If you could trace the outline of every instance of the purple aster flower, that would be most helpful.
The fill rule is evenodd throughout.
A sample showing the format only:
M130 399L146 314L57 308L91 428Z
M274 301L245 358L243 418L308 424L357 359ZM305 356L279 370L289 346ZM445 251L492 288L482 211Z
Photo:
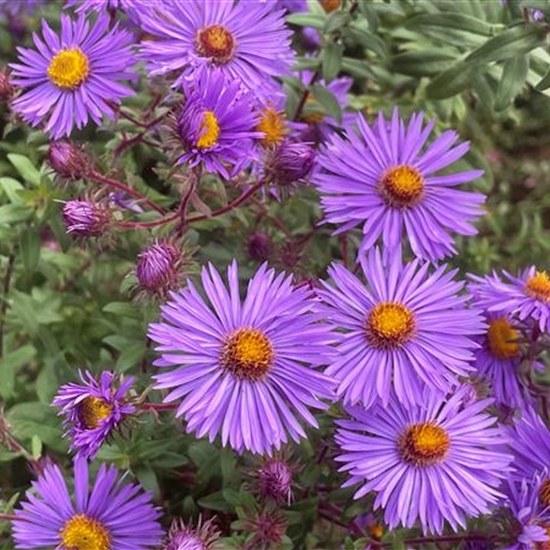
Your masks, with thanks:
M474 357L472 350L478 347L472 337L483 332L481 313L466 307L468 295L459 294L464 284L453 280L456 270L446 272L446 266L442 265L429 274L429 264L415 260L403 266L398 253L384 263L378 248L359 260L368 286L342 265L334 264L328 270L336 286L323 283L325 289L317 292L325 303L321 308L331 325L338 329L338 354L325 372L340 381L338 391L346 403L355 404L361 402L368 408L379 398L386 405L394 393L400 402L413 403L421 401L426 386L432 391L446 393L458 384L458 376L467 376L474 368L470 363Z
M66 202L63 209L63 215L68 233L84 237L98 237L104 235L108 227L111 220L110 210L102 204L82 199L75 199Z
M170 71L183 71L182 78L178 79L177 84L195 69L203 67L219 69L229 81L236 80L253 93L268 99L276 85L273 78L288 74L294 55L290 45L290 30L286 29L283 11L273 11L269 5L257 2L218 0L173 0L170 4L144 11L141 16L143 30L157 37L157 41L145 41L142 45L143 56L149 63L151 74L164 74Z
M475 517L488 512L503 496L497 489L510 471L509 465L513 458L502 450L507 440L502 430L494 425L497 419L482 412L491 402L490 398L464 407L462 391L457 391L447 399L426 391L422 406L404 406L395 400L391 401L388 408L376 407L368 412L358 406L347 409L354 419L340 421L336 439L343 452L336 460L345 463L340 471L350 471L351 477L343 486L365 483L355 494L356 499L372 491L376 493L374 509L383 508L385 521L391 530L400 524L410 529L419 519L424 533L441 533L446 520L455 531L458 525L466 527L466 517Z
M438 259L456 252L449 231L468 236L477 233L470 221L482 214L481 205L484 201L483 195L450 188L477 179L484 171L473 170L447 175L436 175L443 169L448 167L465 154L469 148L468 142L452 147L458 136L454 131L446 131L421 153L435 123L435 119L422 129L423 114L413 114L407 129L395 110L390 124L380 112L377 125L371 128L362 116L356 116L359 134L348 124L345 137L334 135L318 157L318 162L324 170L318 175L316 183L322 195L322 204L328 222L342 225L335 233L344 232L359 224L363 224L363 238L360 248L361 253L367 251L382 237L385 246L392 249L400 245L404 230L415 256L431 259Z
M13 522L13 537L18 549L47 548L53 550L146 550L159 547L163 532L158 520L161 513L151 504L151 493L142 493L139 485L130 483L122 484L114 467L101 465L94 484L90 488L88 465L85 458L77 457L74 462L74 499L70 498L68 488L58 465L48 464L37 481L33 482L33 492L27 495L28 501L23 503L20 509L15 511L16 518Z
M264 264L249 282L246 299L240 300L237 263L233 262L228 270L229 290L212 264L202 270L202 282L207 298L203 299L190 280L187 288L172 294L172 299L162 309L163 322L150 325L149 336L157 345L162 357L154 364L165 371L155 377L157 389L172 389L163 402L181 400L176 415L185 417L188 432L196 432L199 438L207 434L212 442L219 433L224 447L227 443L239 453L247 449L257 453L269 453L288 441L288 434L295 442L306 435L298 418L313 426L319 426L307 407L324 410L328 406L319 399L334 398L332 378L315 371L331 357L333 336L319 313L313 312L314 303L310 291L304 286L293 286L291 277L282 273L278 275Z
M169 242L156 242L146 248L140 253L136 269L136 275L140 286L144 289L150 292L163 294L177 282L178 276L178 268L181 262L182 256L181 251L173 244Z
M258 471L259 486L260 494L263 499L270 499L278 503L287 503L289 506L292 498L292 471L286 461L278 458L274 458L266 461Z
M56 36L44 19L42 23L43 42L37 35L33 36L38 52L25 48L18 48L20 63L11 64L13 83L24 88L32 88L13 102L13 107L27 123L37 126L45 117L49 117L44 130L56 138L69 135L75 126L80 129L92 118L96 124L100 124L103 113L113 118L114 112L109 102L119 104L121 98L133 95L133 91L118 82L135 77L131 70L134 60L131 50L132 33L118 29L118 24L109 30L109 17L101 14L92 26L82 14L75 22L64 14L61 18L61 37Z
M536 267L532 266L520 272L517 278L503 270L504 281L494 272L491 276L482 277L470 276L474 282L469 290L476 296L477 303L492 313L508 314L522 321L533 319L538 325L540 331L550 332L550 277L546 271L538 271Z
M76 7L76 12L79 13L93 11L102 12L120 9L124 11L134 9L144 4L144 0L67 0L64 9Z
M101 446L121 425L126 417L135 412L135 407L127 402L126 394L134 382L134 378L130 377L125 380L117 380L112 372L103 372L98 380L89 372L80 373L81 384L70 383L60 387L57 395L52 404L60 409L59 415L64 417L64 425L71 440L71 449L76 450L78 454L91 459L95 457ZM115 387L118 381L119 387Z
M226 83L222 73L215 71L208 72L202 71L193 82L184 82L183 86L185 97L185 101L177 122L177 131L185 152L179 159L180 163L189 162L190 166L194 166L202 162L208 171L218 173L227 179L231 176L225 164L231 167L231 173L237 172L248 165L253 154L254 139L262 136L260 132L256 131L257 119L245 95L241 93L239 83L235 81Z
M171 526L168 541L162 550L223 550L219 543L220 532L215 526L213 519L203 523L200 517L196 529L190 525L186 525L182 520L174 520Z

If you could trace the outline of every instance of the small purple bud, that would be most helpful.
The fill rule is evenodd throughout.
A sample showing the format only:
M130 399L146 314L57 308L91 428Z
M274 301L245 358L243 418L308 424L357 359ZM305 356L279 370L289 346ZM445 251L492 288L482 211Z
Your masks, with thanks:
M248 252L251 258L257 261L262 262L269 259L273 251L273 244L271 238L266 234L257 232L251 235L248 240Z
M215 527L213 519L204 523L199 519L196 529L180 520L174 520L170 528L168 541L162 550L213 550L220 547L215 543L219 540L220 533Z
M139 256L136 268L136 273L140 286L149 292L162 294L172 286L177 280L179 266L181 262L181 253L173 244L166 242L157 242L146 248Z
M103 235L107 230L110 220L110 214L108 209L102 205L88 200L78 199L66 201L63 209L63 213L68 233L86 237L98 237Z
M295 143L288 141L284 141L271 154L266 166L266 173L268 178L275 183L282 187L290 185L303 179L309 174L313 166L315 157L315 152L311 145L304 143Z
M292 497L292 472L288 465L283 461L275 459L266 462L258 472L259 479L260 495L265 499L271 499L277 502L287 502L289 505Z
M10 100L13 95L15 90L13 86L10 82L8 72L4 70L0 70L0 102L4 102Z
M56 141L51 143L47 154L46 161L57 174L62 177L75 180L84 177L91 169L91 161L79 147L68 141Z

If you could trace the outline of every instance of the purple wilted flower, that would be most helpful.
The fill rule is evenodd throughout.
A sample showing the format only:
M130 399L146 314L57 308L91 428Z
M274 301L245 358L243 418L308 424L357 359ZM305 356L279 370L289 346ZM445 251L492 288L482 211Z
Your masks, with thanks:
M21 509L16 510L13 522L13 538L18 549L49 548L68 550L120 550L130 548L134 550L147 550L157 548L161 543L163 532L158 520L160 512L151 504L151 493L142 493L139 484L123 483L114 467L101 465L94 483L90 486L88 466L85 458L77 457L74 462L74 498L69 497L69 490L59 466L48 464L44 469L44 473L32 485L34 490L27 495L28 502L22 502Z
M141 287L150 292L163 294L177 282L178 274L178 269L182 256L181 251L173 244L169 242L155 242L140 253L136 269L136 275Z
M284 11L272 11L271 6L258 2L241 1L236 3L217 0L174 0L168 4L144 10L141 16L142 28L155 37L157 41L143 41L142 46L143 57L149 62L150 73L154 75L175 71L183 73L176 83L182 82L193 70L200 68L216 69L222 72L228 82L236 81L256 95L269 98L276 87L274 78L287 74L294 58L290 43L291 31L285 26Z
M360 263L367 285L341 265L334 264L328 269L336 287L324 282L325 290L317 291L325 304L320 306L331 326L338 330L338 354L325 372L340 381L338 392L350 404L362 403L368 408L380 398L386 405L394 394L401 403L414 403L422 401L425 386L435 393L446 393L458 384L458 378L472 372L473 350L478 347L473 338L484 330L480 312L467 308L468 295L460 294L464 284L453 280L456 270L446 272L446 266L442 265L429 274L429 264L415 260L403 266L398 253L384 263L378 249L374 249L366 256L361 256Z
M172 389L164 398L165 402L180 401L176 415L185 417L187 432L196 432L198 438L207 435L212 442L220 433L223 446L228 444L238 452L250 450L256 453L270 453L291 439L297 441L306 434L298 419L317 428L317 421L307 408L327 409L321 399L333 399L334 380L316 371L331 357L332 336L328 325L319 322L322 315L313 312L314 304L309 288L293 286L291 276L279 274L263 265L249 282L246 298L241 303L237 265L234 261L228 269L229 290L212 264L202 270L202 282L206 295L204 300L190 280L162 309L162 322L150 325L149 334L162 357L154 363L163 371L155 376L157 389Z
M208 171L217 172L228 180L231 173L237 173L249 163L253 154L254 139L262 136L256 129L257 120L246 95L242 95L238 81L226 82L221 73L204 71L191 83L185 82L183 86L185 101L177 122L177 131L185 152L179 159L180 163L188 162L191 167L202 162Z
M509 476L512 456L502 450L507 440L500 427L494 427L497 419L482 412L493 400L487 399L464 407L463 390L459 390L449 397L440 397L431 392L425 392L423 404L418 406L405 406L393 399L387 407L378 406L368 411L359 407L351 407L347 410L354 420L340 420L336 439L343 452L336 460L343 463L341 470L349 472L351 476L344 486L362 483L362 487L354 494L357 499L372 491L376 493L374 509L383 508L385 521L391 530L400 525L411 529L419 519L424 533L441 533L446 520L455 531L458 526L466 527L466 519L487 513L504 496L498 490L503 480Z
M98 237L104 235L108 227L111 220L111 216L109 210L103 204L81 199L75 199L66 202L63 209L63 215L68 233L85 237Z
M59 415L64 416L64 425L71 440L71 448L84 457L93 459L101 446L120 426L125 418L135 412L135 407L127 401L126 394L134 382L134 378L130 377L125 380L119 380L110 372L103 372L98 380L90 372L80 373L81 384L70 383L60 387L58 392L52 404L60 409ZM115 387L118 381L119 387Z
M113 119L114 113L111 103L120 103L120 99L132 95L133 91L118 81L133 78L132 68L134 60L131 50L132 34L119 28L117 23L109 30L109 17L103 13L92 25L82 14L75 22L65 15L61 15L61 35L57 36L44 20L42 24L43 41L35 34L34 41L38 52L25 48L18 48L20 63L12 63L12 83L25 88L30 88L12 103L14 110L21 114L24 120L33 126L40 124L45 117L49 118L44 129L56 139L70 134L74 127L81 128L86 125L90 117L98 125L104 113Z
M456 253L450 232L471 236L477 232L470 222L482 214L481 205L484 201L483 195L452 188L480 177L484 171L474 170L438 176L440 171L450 166L469 150L469 142L452 147L459 136L453 131L446 131L421 153L435 123L434 119L423 128L423 113L413 114L407 128L395 108L390 124L380 112L377 125L370 127L361 114L356 117L358 135L352 125L348 125L344 138L334 134L317 158L322 170L316 178L316 183L322 196L321 200L327 221L341 226L335 233L341 233L361 224L363 228L363 238L360 248L361 253L367 251L381 238L388 249L399 247L405 233L415 256L435 260Z
M482 307L486 308L488 312L496 314L506 314L516 318L521 322L531 318L535 321L541 331L550 332L550 277L547 271L538 271L534 265L522 271L516 277L503 270L504 280L495 272L486 277L471 276L473 283L470 287L471 292L476 296L477 303Z
M191 525L187 525L181 520L174 520L171 526L168 541L162 550L223 550L219 543L220 531L215 527L214 518L203 523L200 517L196 529Z

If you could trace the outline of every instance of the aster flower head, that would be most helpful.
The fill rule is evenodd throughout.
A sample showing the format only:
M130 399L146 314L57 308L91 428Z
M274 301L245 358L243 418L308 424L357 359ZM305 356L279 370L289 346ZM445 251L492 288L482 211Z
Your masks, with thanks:
M12 83L28 90L13 102L13 107L31 126L37 126L47 117L45 130L55 138L69 135L75 126L80 129L87 124L90 118L99 125L103 114L113 118L115 113L109 103L120 103L120 99L132 95L133 91L119 82L135 77L131 70L134 60L131 50L132 35L114 25L109 31L109 17L103 14L92 25L82 14L75 22L66 15L61 15L61 33L58 37L43 19L42 26L43 41L35 34L33 38L37 51L25 48L18 48L20 62L12 64Z
M257 121L246 95L242 94L238 82L227 82L221 72L209 72L203 71L191 82L184 82L183 87L185 100L177 121L177 133L185 153L179 159L180 163L188 162L191 167L202 163L208 171L215 172L228 179L231 173L236 173L248 164L253 154L253 140L261 135L256 129Z
M268 181L280 187L287 187L304 180L311 172L313 168L315 159L315 152L311 144L307 143L299 143L288 140L284 140L281 144L267 152L266 156L264 169L267 181Z
M67 233L83 237L99 237L105 234L111 221L111 214L109 208L99 202L95 202L85 199L76 199L65 202L63 209L63 215L65 222Z
M59 415L64 417L64 426L71 441L71 448L81 455L91 459L95 457L101 446L121 425L124 420L135 411L135 407L128 402L126 395L134 381L134 377L129 377L124 380L117 378L112 372L105 372L97 379L89 372L80 373L80 378L83 384L69 383L60 387L52 404L60 409Z
M464 406L462 389L447 398L430 392L425 392L422 406L406 406L393 399L387 408L378 406L369 411L359 407L347 408L352 420L340 420L336 440L343 452L335 459L344 464L340 471L348 471L351 476L344 486L362 483L362 487L354 494L356 499L372 491L376 493L374 509L383 508L385 521L391 530L399 525L410 528L419 520L424 533L441 533L446 520L455 531L460 526L465 527L467 518L487 513L503 496L498 490L503 478L508 476L512 459L503 449L507 440L501 428L495 427L496 419L482 411L491 403L491 399Z
M356 117L358 133L348 124L344 138L334 134L317 159L322 169L315 181L322 196L321 200L327 222L342 225L335 233L341 233L361 224L363 229L363 238L360 248L361 254L370 249L380 238L389 250L399 246L405 233L415 256L436 260L456 252L450 232L470 236L476 233L471 221L482 214L481 205L484 201L484 195L453 189L457 185L475 180L484 173L480 170L472 170L446 175L438 175L440 171L450 166L469 150L469 142L453 146L459 136L453 131L445 131L422 152L435 124L435 119L423 127L423 113L412 114L407 128L395 109L390 123L380 112L377 125L369 126L361 114Z
M237 265L234 261L227 270L228 289L214 267L203 268L201 281L207 298L202 298L192 282L188 280L187 287L171 295L171 300L162 308L162 322L150 325L149 336L157 345L161 358L154 364L163 370L155 376L157 389L172 389L164 398L165 402L181 401L176 414L185 418L188 432L196 432L198 438L207 435L212 442L220 433L223 446L228 444L238 452L249 451L269 454L291 438L296 441L305 436L300 420L315 427L319 424L307 408L326 409L327 405L320 400L333 398L333 380L317 371L331 355L332 334L319 314L312 311L314 306L310 291L306 287L293 285L291 277L262 265L250 281L244 301L240 298Z
M92 168L92 163L90 158L84 153L82 149L73 143L67 140L51 141L47 154L46 161L56 174L62 178L70 180L82 179Z
M472 339L484 329L480 313L467 307L468 295L458 295L464 284L453 280L456 270L447 271L443 264L430 273L430 265L417 260L402 266L400 254L395 254L384 262L378 249L373 249L368 255L361 258L361 266L367 285L342 265L334 264L328 270L336 286L324 282L324 290L317 291L325 305L318 306L338 333L337 355L325 372L339 381L338 393L350 404L362 403L368 408L380 399L387 405L392 394L402 403L415 403L422 400L425 386L435 393L446 393L458 384L458 378L472 373L473 350L478 346Z
M162 550L222 550L219 544L220 531L216 528L214 519L204 522L200 517L196 529L191 525L187 525L181 520L174 520L170 529L168 540Z
M163 532L158 520L160 513L151 503L151 493L141 493L141 487L137 484L121 482L114 467L101 465L94 483L90 486L88 466L85 458L77 457L74 462L74 498L69 497L69 490L59 467L51 464L46 466L43 474L32 484L33 492L15 513L16 518L13 522L13 537L18 549L46 548L50 550L120 550L128 548L135 550L147 550L157 548L161 541Z
M144 30L155 37L157 41L143 41L142 46L143 57L148 61L150 72L154 75L177 71L182 75L175 83L187 78L195 69L220 70L230 82L234 80L253 93L268 98L277 86L274 78L288 73L293 57L293 52L290 46L290 30L285 27L284 11L273 11L269 5L259 2L219 0L174 0L168 4L145 10L141 15L141 23Z
M473 283L470 288L480 306L495 314L506 314L521 321L532 320L538 327L540 331L550 333L550 274L544 270L538 270L534 265L518 273L517 278L504 270L502 279L496 272L486 277L471 276Z
M179 268L182 261L182 253L173 243L166 241L158 241L147 247L140 253L136 268L136 274L140 287L149 292L163 295L178 282Z
M132 10L144 4L143 0L68 0L65 5L65 9L70 8L74 8L77 13L94 11L101 12L109 12L113 10L119 9L123 11Z
M278 503L287 503L289 506L292 498L292 477L293 473L291 468L285 460L281 458L271 458L266 461L258 471L259 486L260 494L263 499L270 499Z

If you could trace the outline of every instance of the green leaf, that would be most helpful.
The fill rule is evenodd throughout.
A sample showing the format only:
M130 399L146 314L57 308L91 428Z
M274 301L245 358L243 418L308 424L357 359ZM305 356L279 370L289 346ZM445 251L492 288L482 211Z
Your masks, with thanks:
M529 67L529 62L527 56L518 56L507 60L504 64L501 78L498 87L494 107L496 111L504 110L512 101L521 90L525 82Z
M347 12L341 11L332 11L327 18L323 31L324 33L329 34L339 31L344 27L349 24L351 20L351 16Z
M326 114L334 118L339 122L341 121L342 113L340 105L338 101L330 91L321 85L315 84L310 86L311 92L315 98L323 108L325 110Z
M391 69L405 75L420 77L425 76L435 76L446 70L456 59L456 54L448 51L429 49L407 52L394 56L391 62Z
M230 512L233 510L233 506L228 503L225 498L223 491L218 491L198 500L198 504L200 507L221 512Z
M531 23L525 23L509 29L492 38L468 55L466 61L472 63L487 63L515 57L528 52L537 47L545 46L546 40L546 33L544 28L537 24Z
M17 371L22 367L29 364L29 362L33 360L36 354L36 349L30 344L25 344L25 345L14 351L5 354L0 360L0 395L5 399L11 398L14 394L15 378Z
M365 1L359 1L358 3L360 12L362 13L368 22L369 28L372 32L376 33L378 29L379 23L380 23L378 15L375 10L369 2Z
M34 273L40 257L41 245L37 227L29 226L20 234L20 252L27 275L31 275Z
M427 86L426 91L427 96L433 99L444 99L450 97L459 93L467 88L471 85L472 78L477 69L475 65L468 64L463 62L458 62L447 70L442 73L437 77Z
M388 56L388 51L386 45L383 40L373 33L368 31L355 23L352 23L349 27L347 32L350 36L368 49L373 51L378 55L384 58Z
M0 225L10 225L27 220L31 216L32 212L29 208L20 204L7 204L0 207Z
M550 68L549 66L548 70L540 81L536 84L536 88L538 91L542 91L547 89L550 85Z
M332 81L338 74L341 68L343 50L343 46L332 42L328 43L323 52L322 76L325 82L328 83Z
M13 153L7 155L8 158L13 165L19 173L24 179L26 181L34 185L39 185L40 183L41 177L40 173L35 167L31 160L28 157Z
M322 15L303 13L295 13L291 14L287 17L287 22L294 25L305 27L312 27L321 30L325 27L326 17Z
M24 188L20 182L12 178L6 177L0 179L0 187L3 191L7 197L10 202L16 204L23 204L23 199L19 196L19 191L23 190Z
M405 22L405 26L410 29L417 30L422 30L428 27L439 27L453 30L457 30L488 37L493 36L495 30L493 26L483 21L473 17L454 12L452 13L440 13L420 14Z

